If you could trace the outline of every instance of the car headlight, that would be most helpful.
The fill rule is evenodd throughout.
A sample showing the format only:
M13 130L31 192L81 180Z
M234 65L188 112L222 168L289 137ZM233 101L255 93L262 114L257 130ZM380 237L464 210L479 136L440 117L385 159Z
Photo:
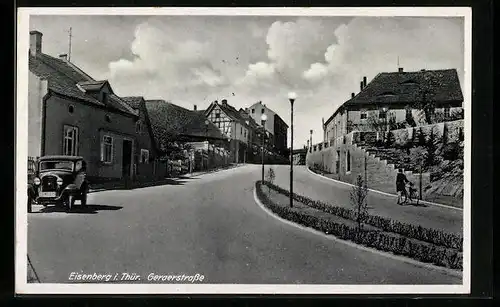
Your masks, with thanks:
M63 184L63 180L60 178L58 178L57 181L57 183L59 186Z
M39 185L41 182L39 178L37 176L36 179L35 177L33 181L35 185Z

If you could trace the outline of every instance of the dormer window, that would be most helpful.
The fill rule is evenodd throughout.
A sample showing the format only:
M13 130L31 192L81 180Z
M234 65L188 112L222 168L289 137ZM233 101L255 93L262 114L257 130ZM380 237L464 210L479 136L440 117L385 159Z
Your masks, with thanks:
M103 92L102 95L102 102L106 104L108 103L108 97L109 97L107 92Z

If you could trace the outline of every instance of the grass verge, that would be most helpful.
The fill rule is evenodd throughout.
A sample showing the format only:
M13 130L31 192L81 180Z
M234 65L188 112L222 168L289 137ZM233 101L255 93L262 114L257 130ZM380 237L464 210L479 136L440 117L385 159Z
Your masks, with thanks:
M256 181L256 187L257 196L265 206L280 217L288 220L358 244L399 255L408 257L421 262L432 264L453 269L461 270L463 266L463 257L460 244L450 239L454 236L438 230L427 229L419 226L400 223L389 219L370 215L363 229L359 230L356 226L354 210L333 206L312 200L306 197L294 194L294 208L289 208L289 191L267 182ZM430 237L437 234L437 238Z

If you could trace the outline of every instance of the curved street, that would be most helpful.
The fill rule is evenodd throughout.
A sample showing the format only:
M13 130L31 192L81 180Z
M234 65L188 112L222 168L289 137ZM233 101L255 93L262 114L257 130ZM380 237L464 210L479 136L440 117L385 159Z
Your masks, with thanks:
M204 283L275 284L293 283L304 284L460 284L462 279L439 271L421 267L346 245L286 224L269 215L256 204L253 193L254 184L261 176L259 165L247 165L236 168L179 180L174 184L130 190L111 190L89 194L89 210L67 213L35 206L32 214L28 214L28 251L35 270L43 283L68 283L71 272L90 273L137 273L141 282L147 282L148 274L201 274L205 276ZM370 193L369 204L373 213L400 217L402 221L419 222L422 226L462 232L462 212L438 207L399 207L391 197ZM310 173L303 166L295 168L295 192L340 205L348 205L350 187L324 180ZM274 166L277 185L288 187L289 166Z

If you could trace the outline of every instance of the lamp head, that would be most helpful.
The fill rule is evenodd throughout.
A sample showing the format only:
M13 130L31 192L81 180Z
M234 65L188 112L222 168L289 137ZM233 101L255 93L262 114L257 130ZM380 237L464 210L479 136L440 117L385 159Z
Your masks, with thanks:
M288 95L288 99L292 101L293 101L297 98L297 94L294 92L289 92Z
M266 114L262 114L261 119L262 121L266 121L267 119L267 115Z

